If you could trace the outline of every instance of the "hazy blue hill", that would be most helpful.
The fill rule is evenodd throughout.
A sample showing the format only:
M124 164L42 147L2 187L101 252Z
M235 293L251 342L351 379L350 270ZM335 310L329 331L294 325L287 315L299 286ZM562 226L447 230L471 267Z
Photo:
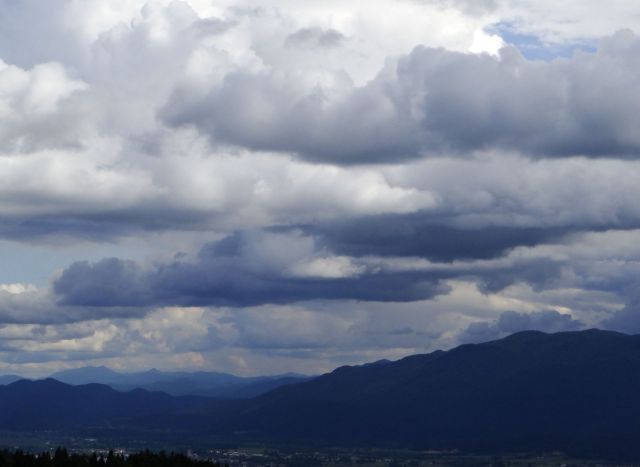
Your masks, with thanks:
M138 388L150 391L162 391L174 396L195 395L207 397L230 398L253 397L283 385L307 380L310 378L300 375L289 375L246 378L224 373L214 372L162 372L156 369L141 372L123 373L103 366L99 367L85 367L53 373L50 377L59 381L74 385L96 383L108 385L120 391L127 391Z
M226 381L213 382L209 380L201 380L187 376L136 386L151 391L161 391L175 396L186 395L193 395L223 399L252 398L284 385L293 384L309 380L309 377L271 377L238 379L240 381L224 382ZM116 390L130 390L132 385L112 385Z
M132 372L126 373L116 371L104 366L97 367L84 367L66 370L54 373L49 377L68 384L86 384L95 383L111 385L130 385L137 386L151 384L181 376L184 373L165 373L156 369L152 369L141 372ZM220 374L223 381L236 377L230 375L211 373L212 378L216 378ZM193 375L200 375L198 372Z
M73 428L78 429L94 424L104 426L108 421L131 417L143 417L202 406L206 403L207 399L196 397L173 397L163 393L148 392L140 389L128 392L119 392L105 385L95 384L73 386L51 379L32 381L22 380L0 387L0 428L4 430Z
M64 383L75 385L93 383L106 384L111 384L117 382L122 375L119 373L105 366L99 366L97 367L92 366L88 367L85 367L60 371L52 374L48 377Z

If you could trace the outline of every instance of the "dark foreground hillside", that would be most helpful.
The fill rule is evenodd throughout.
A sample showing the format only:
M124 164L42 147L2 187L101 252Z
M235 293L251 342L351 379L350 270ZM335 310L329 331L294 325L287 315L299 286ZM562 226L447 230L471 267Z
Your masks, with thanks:
M459 450L477 452L540 452L560 451L578 456L640 459L640 337L595 330L561 333L522 332L500 340L405 358L399 361L340 368L310 381L284 386L252 399L228 401L203 398L181 398L140 390L124 394L102 385L70 386L51 380L35 382L22 381L0 388L0 430L60 430L109 434L113 437L132 437L145 442L166 442L178 439L204 443L318 446L369 446L393 448Z
M425 449L462 449L480 451L562 451L584 455L631 457L640 458L640 368L640 337L594 330L553 334L526 331L494 342L462 346L450 351L408 357L395 362L357 367L343 367L309 382L284 387L251 400L224 407L212 406L205 412L164 420L166 424L227 434L234 433L236 439L287 443L391 446Z

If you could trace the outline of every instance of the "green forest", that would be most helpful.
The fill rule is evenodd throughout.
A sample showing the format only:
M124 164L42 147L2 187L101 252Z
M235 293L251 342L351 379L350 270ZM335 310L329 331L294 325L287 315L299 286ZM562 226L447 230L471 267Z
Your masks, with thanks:
M0 450L0 467L135 467L221 467L220 464L208 461L192 459L183 454L173 453L144 451L134 454L125 455L117 454L112 451L105 455L96 453L88 454L69 453L65 448L58 448L53 453L45 452L39 454L29 453L20 450L14 451Z

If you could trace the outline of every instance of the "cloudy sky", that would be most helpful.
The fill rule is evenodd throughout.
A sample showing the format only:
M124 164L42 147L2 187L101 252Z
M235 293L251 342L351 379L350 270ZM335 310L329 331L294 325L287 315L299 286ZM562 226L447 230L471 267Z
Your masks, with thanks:
M558 331L596 327L640 333L640 34L640 8L633 1L552 0L20 0L0 0L0 372L38 376L63 368L102 364L125 370L154 368L228 371L242 375L325 372L337 366L400 356L496 338L523 329Z

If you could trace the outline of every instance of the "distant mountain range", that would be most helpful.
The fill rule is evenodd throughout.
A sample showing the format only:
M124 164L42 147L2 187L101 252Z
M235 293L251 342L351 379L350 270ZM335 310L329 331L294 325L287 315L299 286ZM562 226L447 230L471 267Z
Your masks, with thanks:
M487 343L461 346L452 350L412 356L396 361L340 368L311 380L280 387L253 398L227 401L192 397L177 397L141 390L122 393L101 385L71 386L52 380L31 382L21 381L0 388L0 430L69 426L79 430L89 426L101 426L147 433L191 433L194 438L202 436L234 443L253 442L315 445L376 446L428 449L458 449L474 451L561 451L581 455L640 458L640 337L595 330L552 334L530 331ZM51 417L64 421L63 426L52 422Z
M50 375L49 378L72 385L101 384L107 385L119 391L130 391L134 389L145 389L151 391L160 391L175 396L181 396L192 395L227 399L255 397L268 391L284 385L308 380L310 377L297 374L291 374L257 377L240 377L230 374L215 372L164 372L154 369L142 372L126 373L118 372L104 366L85 367L61 371ZM23 379L16 375L0 376L0 385L5 385Z

